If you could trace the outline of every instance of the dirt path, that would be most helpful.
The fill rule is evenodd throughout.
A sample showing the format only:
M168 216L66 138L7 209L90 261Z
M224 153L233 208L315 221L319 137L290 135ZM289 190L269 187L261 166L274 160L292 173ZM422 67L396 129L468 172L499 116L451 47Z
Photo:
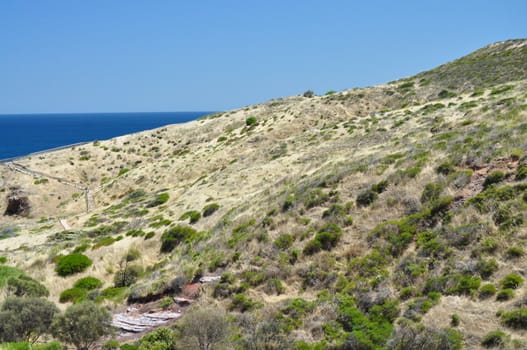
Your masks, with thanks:
M38 171L32 170L21 164L13 162L8 162L4 164L12 171L21 173L25 175L31 176L37 178L45 178L54 180L62 184L73 187L79 190L83 191L85 197L86 205L86 211L88 212L95 207L93 199L93 191L87 186L59 177L51 175Z

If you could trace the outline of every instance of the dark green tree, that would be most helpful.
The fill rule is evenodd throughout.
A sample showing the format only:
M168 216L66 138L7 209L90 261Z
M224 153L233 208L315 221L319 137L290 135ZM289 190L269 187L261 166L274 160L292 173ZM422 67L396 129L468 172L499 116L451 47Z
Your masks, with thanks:
M102 337L111 334L113 330L111 323L112 318L109 312L105 309L96 305L91 301L87 301L79 304L75 304L68 307L64 313L57 316L53 323L53 335L60 340L74 345L79 350L89 350L93 348L98 340Z
M40 336L50 332L50 326L54 317L59 311L55 304L43 298L31 297L8 297L1 306L0 313L0 341L4 342L15 341L28 341L32 343L38 340Z

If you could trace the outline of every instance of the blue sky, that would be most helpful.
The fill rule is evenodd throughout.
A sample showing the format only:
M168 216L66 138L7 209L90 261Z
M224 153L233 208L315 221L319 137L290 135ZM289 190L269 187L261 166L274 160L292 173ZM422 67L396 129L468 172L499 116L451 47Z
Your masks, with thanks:
M22 113L226 110L285 96L299 94L310 88L321 95L327 91L378 84L414 74L454 59L495 41L527 37L527 0L477 1L339 1L249 0L165 1L53 0L13 1L0 1L0 114Z

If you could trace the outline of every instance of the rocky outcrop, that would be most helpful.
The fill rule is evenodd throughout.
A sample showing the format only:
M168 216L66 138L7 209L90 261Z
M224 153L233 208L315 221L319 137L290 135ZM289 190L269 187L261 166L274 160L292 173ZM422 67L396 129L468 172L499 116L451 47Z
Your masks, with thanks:
M10 188L10 192L7 197L7 207L4 213L4 216L22 216L27 217L30 213L31 207L29 199L26 193L17 187Z

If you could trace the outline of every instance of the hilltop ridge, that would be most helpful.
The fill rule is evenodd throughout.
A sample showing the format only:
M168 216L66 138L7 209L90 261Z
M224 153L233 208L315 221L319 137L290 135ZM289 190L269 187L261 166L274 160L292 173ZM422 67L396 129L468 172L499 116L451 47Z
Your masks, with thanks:
M117 312L127 303L158 302L164 297L178 295L170 286L176 279L185 286L194 284L203 276L222 276L219 282L204 284L195 305L212 306L231 312L239 349L256 334L243 317L272 326L272 336L283 340L283 348L411 348L404 335L436 339L472 349L482 348L488 334L499 329L503 348L526 347L525 324L508 321L525 305L525 252L527 193L527 39L497 42L439 67L393 82L310 97L292 96L213 115L198 120L42 154L0 166L2 214L12 191L25 194L32 208L26 216L3 216L0 228L0 256L5 256L8 265L24 271L48 289L54 302L81 277L92 276L104 282L95 300ZM85 272L64 277L55 272L57 260L73 252L82 252L94 262ZM115 280L129 251L137 251L135 280L118 287ZM509 286L510 273L519 283ZM13 167L32 171L25 174Z

